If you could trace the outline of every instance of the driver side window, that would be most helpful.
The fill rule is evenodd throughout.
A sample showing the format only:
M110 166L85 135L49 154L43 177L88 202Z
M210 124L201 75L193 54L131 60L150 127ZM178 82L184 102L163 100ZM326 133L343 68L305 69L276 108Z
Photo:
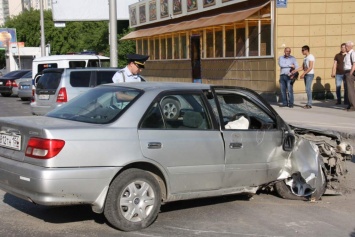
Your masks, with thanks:
M250 130L261 129L265 130L276 129L276 123L273 118L263 111L258 105L251 101L247 98L241 95L237 94L221 94L216 97L220 105L223 119L223 124L225 129Z

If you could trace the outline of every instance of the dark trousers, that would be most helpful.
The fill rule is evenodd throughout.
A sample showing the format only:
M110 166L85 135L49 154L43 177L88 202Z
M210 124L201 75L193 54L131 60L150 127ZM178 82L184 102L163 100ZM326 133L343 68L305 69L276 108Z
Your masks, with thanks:
M355 102L355 93L354 84L355 76L351 75L348 71L345 75L346 79L347 89L348 93L349 105L350 107L354 108Z

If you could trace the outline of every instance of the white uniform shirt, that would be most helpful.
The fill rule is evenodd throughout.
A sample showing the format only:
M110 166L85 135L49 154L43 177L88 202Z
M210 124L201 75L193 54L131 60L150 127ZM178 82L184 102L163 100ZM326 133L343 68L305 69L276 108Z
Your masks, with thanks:
M142 81L140 76L138 75L133 75L130 71L127 66L126 67L116 72L113 77L112 80L114 83L127 82L140 82Z
M311 61L313 61L313 66L312 70L311 70L306 74L314 74L315 61L315 57L311 54L310 54L304 58L303 63L304 71L305 71L309 68L310 62Z
M355 53L353 49L351 49L346 55L344 58L344 70L351 70L352 67L351 62L350 55L352 58L353 65L355 62Z

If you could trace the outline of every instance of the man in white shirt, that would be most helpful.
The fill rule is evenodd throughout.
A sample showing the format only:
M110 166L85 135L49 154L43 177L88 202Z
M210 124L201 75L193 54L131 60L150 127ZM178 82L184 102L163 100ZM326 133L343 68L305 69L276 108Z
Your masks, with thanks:
M311 109L312 107L312 87L311 89L313 78L314 80L314 69L315 57L311 54L310 53L310 49L308 45L304 45L302 48L302 53L305 57L302 66L299 68L294 70L292 73L294 73L297 71L303 70L304 71L302 75L301 74L300 79L304 78L304 81L306 89L307 99L307 104L302 108L307 109Z
M355 53L353 49L353 45L354 45L352 41L348 41L346 44L346 51L347 53L344 59L344 69L347 87L348 93L349 105L347 109L348 112L355 111L355 95L354 82L355 78L354 74L355 68Z
M127 57L128 63L126 67L116 72L111 80L115 83L126 82L138 82L145 81L141 75L140 74L140 73L145 66L145 61L150 57L148 56L136 54L128 54Z

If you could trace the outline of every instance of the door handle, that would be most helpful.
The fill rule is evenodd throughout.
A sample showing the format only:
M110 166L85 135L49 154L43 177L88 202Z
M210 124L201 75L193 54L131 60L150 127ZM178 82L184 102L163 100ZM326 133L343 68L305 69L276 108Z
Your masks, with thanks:
M148 149L160 149L162 146L163 145L159 142L149 142L148 145Z
M239 149L243 148L243 147L242 143L230 143L229 148L232 149Z

